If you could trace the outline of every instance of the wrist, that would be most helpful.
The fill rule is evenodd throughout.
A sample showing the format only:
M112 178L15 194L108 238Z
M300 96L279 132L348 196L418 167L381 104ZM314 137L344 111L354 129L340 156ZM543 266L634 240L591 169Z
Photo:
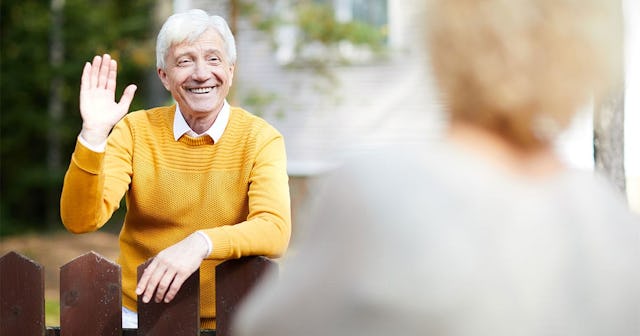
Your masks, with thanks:
M192 236L196 236L199 238L195 238L202 242L204 249L204 251L202 257L204 259L206 258L212 253L213 249L213 245L209 237L204 232L200 231L195 231Z
M93 146L98 146L106 142L108 137L109 131L99 130L94 130L83 127L80 133L80 136L84 141Z

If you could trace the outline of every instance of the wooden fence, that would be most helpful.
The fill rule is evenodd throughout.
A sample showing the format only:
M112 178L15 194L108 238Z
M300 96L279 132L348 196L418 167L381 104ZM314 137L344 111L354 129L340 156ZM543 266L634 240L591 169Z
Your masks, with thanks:
M216 290L217 330L201 330L199 319L199 270L194 273L183 285L172 303L143 303L138 299L138 329L122 329L122 295L120 266L111 262L95 252L89 252L60 267L60 327L46 327L44 307L44 267L16 252L9 252L0 258L0 335L37 335L54 336L78 335L121 336L154 335L160 336L205 335L228 336L233 332L230 322L239 304L266 271L277 266L274 262L264 257L248 257L224 262L216 267ZM138 267L139 276L146 267L146 263Z

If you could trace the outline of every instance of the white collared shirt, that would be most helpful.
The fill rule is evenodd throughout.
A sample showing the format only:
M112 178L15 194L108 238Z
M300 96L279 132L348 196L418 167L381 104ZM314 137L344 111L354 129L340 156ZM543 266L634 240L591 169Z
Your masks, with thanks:
M176 111L174 117L173 131L176 142L181 136L185 134L196 137L205 135L209 135L214 142L217 143L221 137L228 123L230 114L230 107L227 101L225 99L223 106L211 127L208 130L201 134L197 134L189 127L180 110L179 105L176 105Z

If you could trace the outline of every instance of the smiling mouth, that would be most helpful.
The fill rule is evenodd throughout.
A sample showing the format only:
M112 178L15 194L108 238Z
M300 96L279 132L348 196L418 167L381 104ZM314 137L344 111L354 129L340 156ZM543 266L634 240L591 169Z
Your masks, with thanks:
M214 88L215 87L203 87L201 88L194 88L188 89L189 92L199 94L203 94L211 92Z

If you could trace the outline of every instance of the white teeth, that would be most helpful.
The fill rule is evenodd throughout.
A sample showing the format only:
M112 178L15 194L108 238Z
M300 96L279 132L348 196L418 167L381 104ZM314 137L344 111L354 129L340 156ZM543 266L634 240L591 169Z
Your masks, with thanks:
M203 88L193 88L188 90L191 92L200 94L203 93L207 93L211 91L212 89L212 87L207 87Z

